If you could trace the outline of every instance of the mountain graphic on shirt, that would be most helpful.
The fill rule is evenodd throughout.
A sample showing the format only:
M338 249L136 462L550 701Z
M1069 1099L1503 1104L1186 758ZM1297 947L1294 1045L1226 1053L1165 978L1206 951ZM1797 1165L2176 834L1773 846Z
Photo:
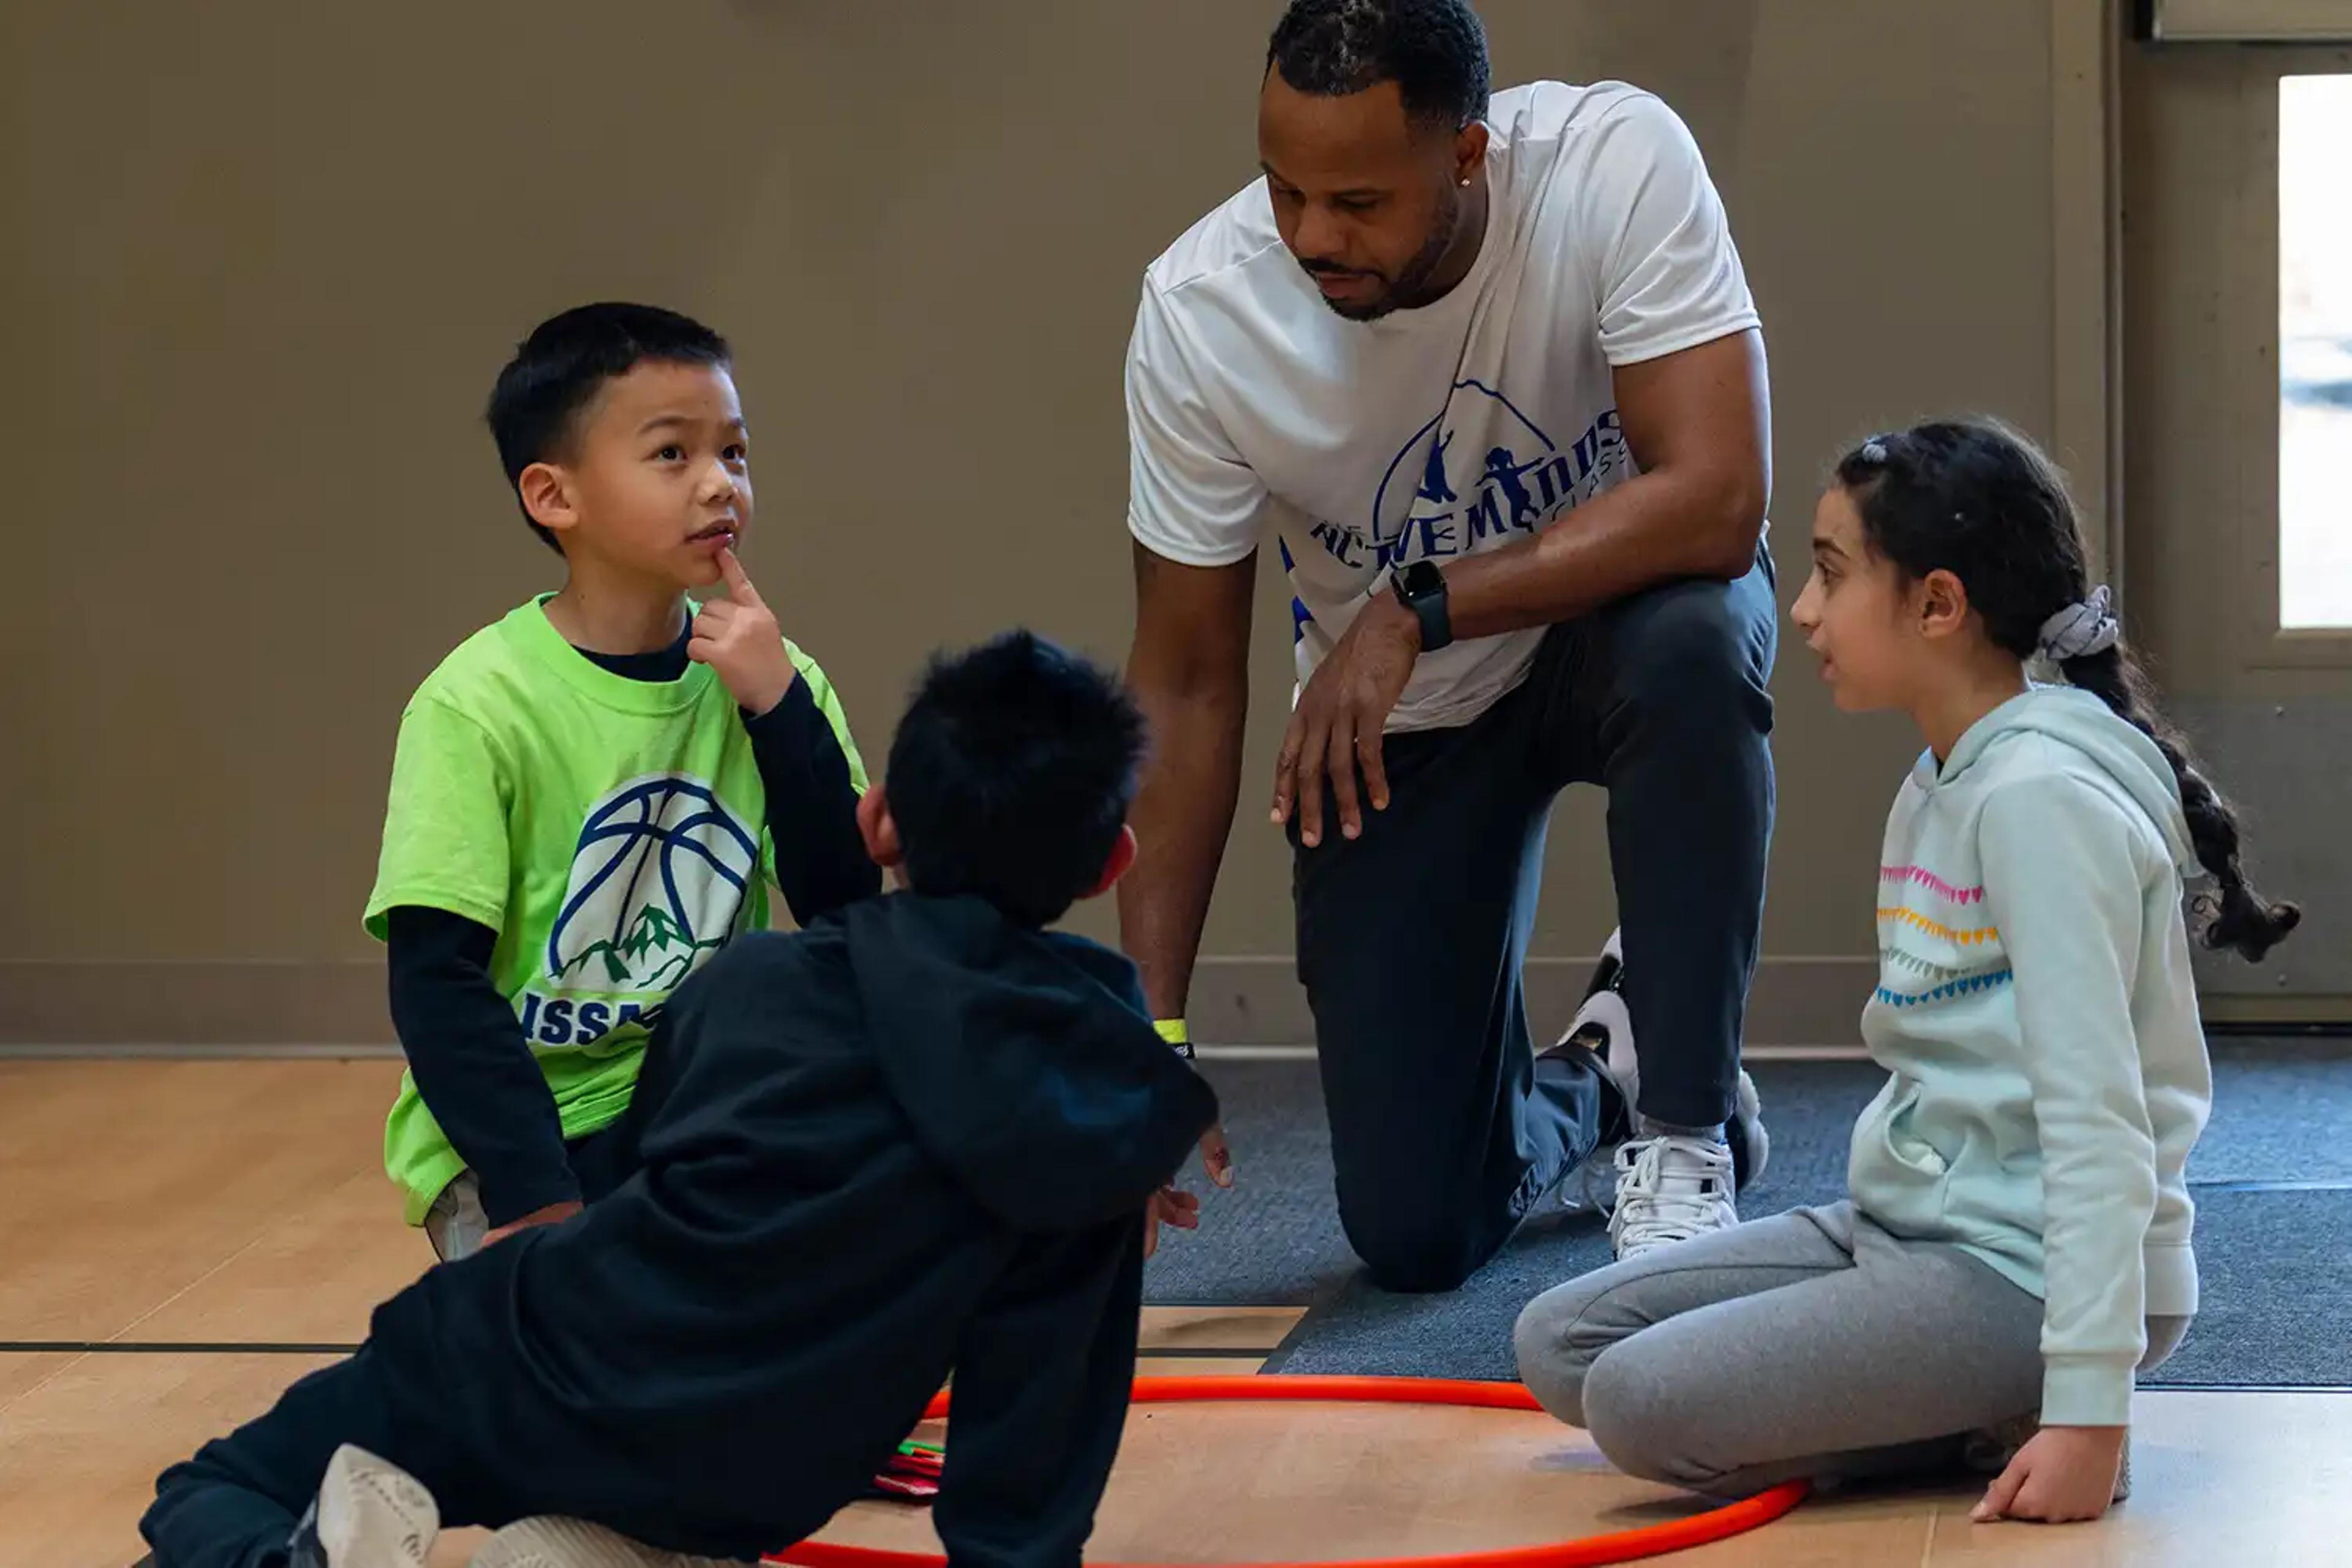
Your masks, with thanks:
M667 989L674 987L698 966L702 955L725 945L725 936L695 942L665 910L649 904L640 910L635 925L621 943L599 941L582 950L555 978L560 982L588 979L599 985L618 988ZM646 960L658 954L661 961L647 972Z
M761 838L718 795L707 781L682 773L633 778L588 809L577 840L563 902L550 930L543 963L552 990L587 994L664 994L680 983L735 934L751 878L761 871Z

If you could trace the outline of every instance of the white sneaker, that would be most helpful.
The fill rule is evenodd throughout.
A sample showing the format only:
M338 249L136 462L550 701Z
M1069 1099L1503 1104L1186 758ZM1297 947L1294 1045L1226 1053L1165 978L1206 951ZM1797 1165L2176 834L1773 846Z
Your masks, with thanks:
M1596 1058L1622 1098L1628 1121L1638 1138L1641 1064L1628 1005L1625 1000L1622 930L1608 938L1581 1004L1554 1051L1580 1047ZM1736 1191L1744 1189L1762 1175L1769 1162L1769 1138L1760 1115L1760 1098L1752 1077L1743 1068L1737 1074L1733 1114L1724 1124L1725 1138L1731 1153ZM1607 1212L1611 1203L1601 1185L1598 1152L1583 1167L1583 1186L1588 1205ZM1611 1142L1604 1130L1603 1147Z
M1675 1135L1664 1135L1627 1142L1617 1150L1614 1163L1618 1177L1616 1200L1607 1226L1616 1258L1622 1260L1739 1223L1734 1198L1735 1180L1731 1150L1723 1142Z
M436 1500L420 1482L391 1463L352 1445L343 1445L332 1455L307 1528L314 1537L316 1552L330 1568L417 1568L425 1563L437 1537L440 1520Z
M742 1568L740 1561L694 1556L651 1548L599 1525L573 1518L547 1516L519 1521L498 1531L472 1557L469 1568Z

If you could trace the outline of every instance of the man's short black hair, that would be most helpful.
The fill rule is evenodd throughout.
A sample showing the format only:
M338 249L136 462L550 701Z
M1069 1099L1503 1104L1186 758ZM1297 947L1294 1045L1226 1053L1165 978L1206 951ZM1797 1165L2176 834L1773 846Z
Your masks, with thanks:
M1026 630L1015 630L963 653L933 659L898 727L887 763L886 787L911 886L925 896L976 895L1015 921L1040 927L1056 920L1098 883L1126 823L1145 748L1145 721L1115 677Z
M1483 25L1466 0L1292 0L1272 34L1267 62L1295 91L1318 96L1348 96L1393 79L1409 116L1458 132L1486 114L1490 91L1490 68Z
M657 307L605 301L574 308L543 321L530 332L499 374L486 413L509 485L517 485L525 468L562 456L576 433L576 421L604 384L646 362L723 366L731 363L730 347L716 331L684 315ZM530 517L526 507L525 520L544 542L562 552L554 534Z

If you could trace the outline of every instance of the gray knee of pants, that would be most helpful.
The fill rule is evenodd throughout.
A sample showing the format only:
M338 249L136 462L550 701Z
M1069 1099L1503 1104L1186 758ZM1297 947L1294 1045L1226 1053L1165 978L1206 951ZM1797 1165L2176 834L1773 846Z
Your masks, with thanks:
M1677 1450L1692 1436L1693 1425L1686 1390L1653 1365L1645 1366L1640 1352L1617 1346L1595 1358L1584 1370L1580 1391L1585 1426L1596 1447L1619 1470L1636 1479L1704 1491L1720 1477Z
M1590 1277L1543 1292L1522 1310L1514 1328L1514 1345L1521 1381L1547 1411L1569 1425L1586 1427L1585 1390L1587 1376L1599 1356L1621 1336L1594 1326L1592 1310L1604 1291L1587 1289Z

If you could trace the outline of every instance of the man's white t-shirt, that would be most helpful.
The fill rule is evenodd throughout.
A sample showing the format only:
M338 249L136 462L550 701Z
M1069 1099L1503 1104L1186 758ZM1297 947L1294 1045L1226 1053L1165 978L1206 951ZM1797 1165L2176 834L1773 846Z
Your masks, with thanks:
M1273 529L1292 583L1298 678L1302 683L1395 567L1490 551L1527 537L1635 471L1619 426L1611 368L1662 357L1759 324L1720 201L1688 129L1658 98L1626 85L1539 82L1495 94L1487 112L1489 223L1472 271L1441 300L1364 323L1339 317L1280 240L1265 180L1254 182L1193 226L1149 268L1126 370L1131 457L1130 531L1153 552L1182 563L1214 567L1244 560ZM1454 644L1421 658L1387 727L1400 731L1466 723L1525 677L1543 632L1535 628Z

